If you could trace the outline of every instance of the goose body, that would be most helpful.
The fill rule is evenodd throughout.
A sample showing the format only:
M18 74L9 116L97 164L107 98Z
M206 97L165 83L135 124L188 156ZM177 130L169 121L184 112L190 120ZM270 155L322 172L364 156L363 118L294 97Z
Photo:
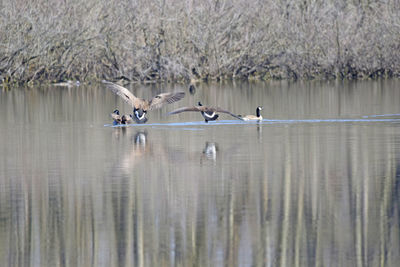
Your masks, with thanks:
M118 109L114 110L110 115L111 116L113 120L113 124L116 125L121 123L121 116Z
M259 105L256 109L256 115L248 115L241 117L242 120L247 121L261 121L263 119L260 113L260 111L264 108L260 106Z
M121 119L121 124L131 124L133 122L132 115L123 115Z
M120 113L118 109L117 109L113 111L114 112L110 114L113 120L113 124L115 125L124 124L129 124L133 122L132 115L120 115Z
M225 113L230 115L238 119L242 119L241 118L234 114L226 110L222 109L218 107L210 107L204 106L199 102L198 101L198 106L190 107L185 107L177 109L167 114L169 115L178 114L178 113L187 112L200 112L201 114L204 118L206 123L208 123L208 121L212 121L217 120L218 116L217 112L221 113Z
M119 96L127 103L131 105L133 109L133 116L130 117L137 123L143 123L147 122L146 114L150 110L159 109L165 104L170 104L180 100L185 96L185 92L169 93L162 93L155 96L149 100L142 99L137 97L131 93L128 89L124 87L108 81L103 80L102 82L114 93Z

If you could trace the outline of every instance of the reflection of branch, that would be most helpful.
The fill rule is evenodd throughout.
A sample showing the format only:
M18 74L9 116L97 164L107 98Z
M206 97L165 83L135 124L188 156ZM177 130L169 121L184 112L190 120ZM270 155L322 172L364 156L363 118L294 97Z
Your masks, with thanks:
M281 241L282 239L281 252L282 250L281 257L281 266L287 266L291 263L287 262L288 258L287 254L289 250L289 239L291 235L290 233L290 229L289 225L291 224L290 216L291 212L291 182L292 178L291 174L292 170L291 157L292 153L291 152L291 143L289 139L289 135L286 130L285 135L285 151L286 159L284 164L284 186L283 207L282 234Z
M380 240L380 262L379 260L381 266L385 266L387 261L386 257L388 249L387 248L389 232L388 226L390 225L388 222L388 218L390 218L389 211L389 207L392 202L391 197L392 199L392 188L394 188L394 181L396 178L396 173L394 172L395 168L393 167L395 163L393 165L393 160L388 160L384 176L382 197L380 201L380 214L379 218L380 218L379 224ZM386 142L386 150L391 152L390 142Z

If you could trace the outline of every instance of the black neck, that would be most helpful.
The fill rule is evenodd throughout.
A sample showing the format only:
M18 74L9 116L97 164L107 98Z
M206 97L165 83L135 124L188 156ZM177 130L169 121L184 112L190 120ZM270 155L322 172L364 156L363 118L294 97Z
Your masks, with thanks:
M256 112L257 117L260 117L260 109L258 108L257 107Z

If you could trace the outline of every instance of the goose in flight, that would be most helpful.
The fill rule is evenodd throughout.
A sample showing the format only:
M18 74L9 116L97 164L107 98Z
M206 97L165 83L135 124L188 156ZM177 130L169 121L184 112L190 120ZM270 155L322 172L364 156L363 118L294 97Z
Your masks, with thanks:
M217 120L218 116L217 112L221 113L225 113L230 115L236 118L241 120L242 119L238 116L226 110L222 109L218 107L211 107L203 106L199 100L198 105L199 106L188 107L184 107L180 108L168 113L168 115L179 114L177 113L193 111L194 112L200 112L201 114L204 118L206 123L208 123L208 121L212 121Z
M132 118L138 123L145 123L147 120L146 115L149 110L159 109L165 104L170 104L180 100L185 96L185 92L167 93L161 93L155 96L149 100L142 99L135 96L126 88L111 82L103 80L102 83L106 85L108 89L109 89L114 93L122 98L126 102L132 106L133 110L133 114Z

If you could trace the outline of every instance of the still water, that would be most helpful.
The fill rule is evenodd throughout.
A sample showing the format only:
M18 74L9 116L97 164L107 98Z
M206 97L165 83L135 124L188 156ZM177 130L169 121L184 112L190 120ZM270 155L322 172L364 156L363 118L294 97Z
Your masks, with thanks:
M66 87L43 86L0 91L0 261L2 266L398 266L400 259L400 81L367 81L363 82L311 82L231 83L198 85L192 95L186 85L134 85L129 88L138 96L149 97L163 91L187 91L183 100L148 113L148 124L125 127L111 127L109 114L116 108L127 114L132 111L124 102L101 85ZM260 123L243 123L222 113L219 121L205 124L199 113L186 113L170 116L165 114L178 107L194 105L199 101L207 105L217 105L238 114L253 114L258 105L264 106L262 113L265 120Z

